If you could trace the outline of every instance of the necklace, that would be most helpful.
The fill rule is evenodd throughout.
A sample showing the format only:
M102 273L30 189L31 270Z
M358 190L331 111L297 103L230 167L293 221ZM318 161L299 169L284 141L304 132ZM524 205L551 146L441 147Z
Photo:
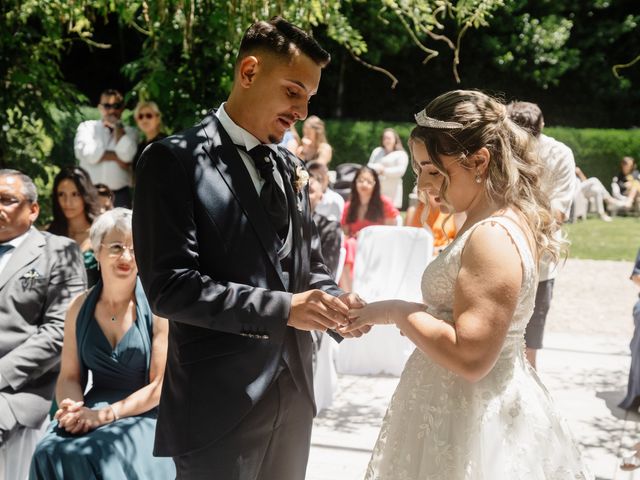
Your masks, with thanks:
M118 316L119 314L117 309L112 315L110 320L112 321L110 322L116 322ZM126 315L127 309L128 311L129 304L131 300L128 300L124 309L124 314L122 315Z

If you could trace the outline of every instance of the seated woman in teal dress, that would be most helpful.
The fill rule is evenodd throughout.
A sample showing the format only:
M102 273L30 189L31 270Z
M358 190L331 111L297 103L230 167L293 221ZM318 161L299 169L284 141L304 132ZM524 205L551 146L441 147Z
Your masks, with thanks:
M56 388L56 396L59 406L54 420L34 452L29 479L91 479L102 478L111 480L140 479L175 479L175 468L171 458L157 458L152 456L158 402L162 385L167 348L168 321L153 315L138 279L131 233L131 210L116 208L99 216L91 226L90 239L100 265L101 278L95 286L72 301L66 316L61 371ZM85 394L88 372L92 373L92 386Z

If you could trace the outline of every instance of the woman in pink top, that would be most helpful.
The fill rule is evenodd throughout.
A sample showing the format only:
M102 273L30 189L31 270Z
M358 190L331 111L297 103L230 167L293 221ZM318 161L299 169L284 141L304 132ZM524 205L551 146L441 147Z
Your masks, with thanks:
M351 291L352 275L357 245L357 238L359 231L368 226L375 225L395 225L399 212L394 206L392 200L380 194L380 185L377 173L372 168L365 166L358 171L352 183L350 200L345 205L341 222L345 238L346 257L343 272L339 284L347 291Z

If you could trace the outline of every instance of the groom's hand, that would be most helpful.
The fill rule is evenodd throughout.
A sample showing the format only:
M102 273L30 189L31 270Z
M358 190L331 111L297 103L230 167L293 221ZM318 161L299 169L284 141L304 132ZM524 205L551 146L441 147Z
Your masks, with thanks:
M292 295L291 308L287 325L300 330L312 331L313 330L325 331L328 329L336 329L340 327L348 325L348 315L349 307L341 300L320 290L311 290L304 292Z
M360 297L355 293L346 293L337 298L339 298L342 301L348 306L350 310L362 308L366 306L366 302ZM347 332L343 331L345 327L337 330L339 334L346 338L355 337L359 337L367 333L372 329L371 325L364 325L359 328L354 329Z

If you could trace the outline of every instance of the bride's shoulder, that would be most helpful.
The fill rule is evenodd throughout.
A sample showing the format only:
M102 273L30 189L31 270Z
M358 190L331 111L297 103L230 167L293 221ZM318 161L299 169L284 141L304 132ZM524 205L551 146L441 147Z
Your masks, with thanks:
M489 267L494 266L506 267L512 265L519 270L522 260L521 256L523 247L529 247L527 238L528 228L516 215L507 213L501 215L487 218L470 229L462 251L461 259L463 263Z

